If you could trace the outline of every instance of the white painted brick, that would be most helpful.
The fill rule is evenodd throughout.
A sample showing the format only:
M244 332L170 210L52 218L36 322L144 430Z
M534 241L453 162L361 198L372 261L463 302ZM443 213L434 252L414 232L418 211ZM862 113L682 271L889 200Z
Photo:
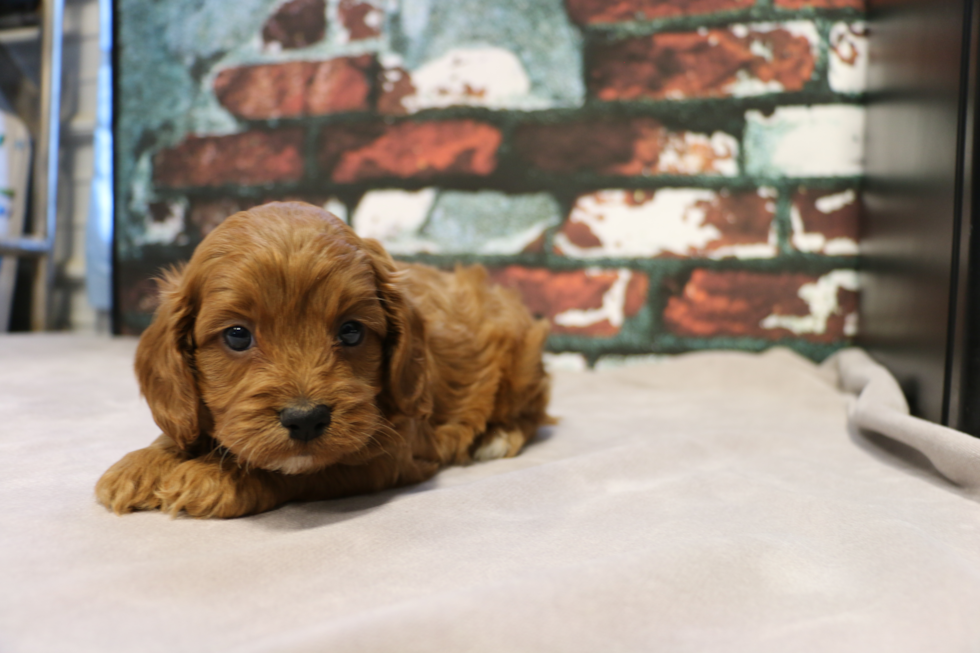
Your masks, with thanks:
M686 131L668 133L662 145L655 169L650 172L657 174L667 174L690 175L705 174L725 176L735 176L739 175L738 156L738 141L730 135L719 131L711 135Z
M187 206L182 202L176 201L167 203L167 216L162 220L154 220L148 211L145 220L145 232L140 240L140 244L169 244L177 242L179 237L185 232Z
M552 196L546 193L510 195L494 191L465 192L457 191L443 191L439 196L422 235L435 244L439 252L447 253L517 254L539 239L546 229L561 223L562 217L560 208Z
M436 197L437 189L429 188L418 191L382 190L368 192L362 199L355 210L351 222L354 229L360 236L374 238L382 242L390 249L399 253L408 253L399 250L398 244L404 244L408 250L412 250L408 241L414 239L425 223Z
M830 55L829 62L829 83L832 90L842 93L860 93L865 91L867 87L869 52L868 31L864 22L849 23L839 22L832 26L829 38Z
M838 300L838 293L840 289L855 291L859 289L857 272L853 270L836 270L822 276L814 283L803 284L797 295L807 303L810 314L803 316L772 314L766 317L759 325L766 329L786 329L797 335L814 334L822 334L826 332L827 322L830 316L842 312ZM850 314L845 317L844 336L855 336L857 331L857 315Z
M854 238L840 237L829 238L823 233L806 231L806 226L798 206L794 203L791 207L791 244L799 251L811 253L819 253L833 256L856 255L859 251L859 244ZM856 203L857 195L854 190L850 189L839 193L830 194L820 198L815 203L816 209L822 213L829 214Z
M553 105L548 100L534 96L528 74L518 57L506 49L493 46L455 48L407 73L401 69L401 59L390 55L382 58L382 64L387 69L383 75L382 90L390 93L398 76L408 74L415 92L400 98L401 105L409 114L425 109L455 106L477 106L500 109L541 109Z
M330 198L325 202L323 203L321 208L336 216L345 222L348 222L348 216L346 204L335 198Z
M356 209L353 218L353 226L360 235L378 238L392 253L405 254L429 253L440 254L478 253L483 254L517 254L539 238L545 230L560 223L561 217L557 203L548 194L509 195L493 191L468 192L425 190L412 193L394 190L373 191L367 194Z
M777 238L773 225L756 243L727 243L725 236L715 225L706 222L708 209L718 208L720 197L716 191L704 189L661 189L650 195L640 192L621 190L606 190L579 197L569 217L568 225L554 237L557 252L577 258L680 256L684 257L699 256L716 259L729 257L746 258L770 258L777 254ZM768 200L765 205L770 214L775 212L771 199L772 189L759 190L759 195ZM582 233L598 242L588 244L569 236L567 232Z
M746 113L745 154L747 174L768 177L794 176L799 177L832 177L861 175L863 168L863 150L865 119L864 107L849 105L808 106L779 107L769 116L754 110Z

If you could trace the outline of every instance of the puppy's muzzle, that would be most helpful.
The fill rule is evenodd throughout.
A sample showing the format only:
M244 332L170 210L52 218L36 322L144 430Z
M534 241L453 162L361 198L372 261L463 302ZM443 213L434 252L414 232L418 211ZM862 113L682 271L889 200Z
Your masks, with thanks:
M280 412L280 422L290 433L290 438L304 442L308 442L322 435L331 422L331 410L328 406L321 404L311 407L289 407Z

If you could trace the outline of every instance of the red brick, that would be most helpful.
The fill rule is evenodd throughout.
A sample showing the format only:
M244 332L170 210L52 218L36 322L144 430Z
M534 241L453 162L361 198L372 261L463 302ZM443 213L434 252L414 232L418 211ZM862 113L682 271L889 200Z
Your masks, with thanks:
M836 8L852 8L862 10L866 9L864 0L775 0L775 6L779 8L788 9L825 8L831 9Z
M263 42L268 45L276 44L283 49L294 49L306 47L323 39L326 32L326 0L292 0L283 4L264 24L262 32Z
M496 153L501 141L501 135L498 129L490 125L470 120L451 120L436 122L405 122L394 125L372 124L330 126L323 131L320 148L320 163L336 183L349 183L389 177L427 180L440 175L488 175L497 167Z
M339 20L346 30L349 40L353 41L376 37L380 35L380 24L371 24L370 17L380 17L383 9L375 3L358 0L341 0L338 9Z
M652 118L637 118L630 120L578 121L554 124L526 124L516 130L514 145L517 155L533 166L546 171L563 173L590 172L601 174L630 176L664 174L731 174L736 171L737 143L729 137L731 144L719 151L696 140L692 132L671 132ZM665 152L679 155L686 160L695 160L699 162L693 169L684 170L675 168L670 158L660 159Z
M819 277L797 273L767 274L743 271L719 271L695 270L682 292L669 298L663 317L667 330L676 335L701 338L725 336L738 336L770 339L801 338L817 342L835 342L845 339L845 318L857 311L857 293L843 288L837 290L837 307L827 318L824 329L818 332L797 334L786 328L766 328L761 323L772 315L805 318L811 314L811 308L800 295L800 289L806 284L815 284Z
M565 236L572 244L580 248L587 249L595 249L602 248L604 244L591 230L588 225L583 222L576 221L574 218L570 218L561 228L558 232ZM555 252L559 254L565 253L556 244Z
M534 166L548 171L565 173L587 171L613 174L625 168L636 168L636 162L649 164L656 161L660 152L659 145L665 136L666 131L656 120L644 118L631 121L574 122L559 124L523 125L516 131L514 143L517 154Z
M812 76L815 66L815 59L811 43L807 37L779 28L768 31L748 30L747 34L740 36L731 29L716 29L701 33L664 33L595 46L589 73L589 90L597 98L607 101L676 98L721 97L732 95L734 86L741 76L763 83L777 82L784 91L799 91ZM753 51L753 43L773 52L771 60ZM759 83L759 92L766 87Z
M718 240L708 244L707 249L712 250L733 246L762 244L767 242L774 217L775 202L757 192L749 192L720 193L716 202L703 202L699 205L705 212L705 225L711 225L718 229L720 236Z
M228 184L251 185L300 180L304 173L302 151L304 132L299 129L286 129L277 131L254 131L226 136L191 136L173 148L162 150L154 158L154 179L159 185L173 187L216 186Z
M584 335L598 337L612 337L619 333L622 327L621 319L635 316L645 304L649 286L649 279L645 274L618 270L594 270L556 271L540 268L526 268L517 265L490 271L493 281L518 292L533 314L551 320L553 334ZM621 280L623 274L629 274L625 295L620 304L611 308L619 314L613 317L605 313L612 298L604 303L607 294ZM564 319L577 310L587 312L574 324L563 323Z
M646 303L649 290L649 279L647 275L634 272L626 288L626 295L624 305L624 313L625 317L631 317L636 315L643 307Z
M371 56L365 55L360 57L342 58L319 62L292 62L224 69L215 78L214 89L219 102L233 114L241 118L257 120L321 115L346 111L367 110L371 87L367 74L373 60Z
M860 225L861 205L855 191L833 192L803 188L796 192L792 199L794 230L793 241L797 248L807 251L818 251L830 254L841 253L826 246L831 242L844 243L855 250L844 253L856 253ZM825 242L805 243L806 235L817 235L816 240ZM798 233L798 227L802 227L802 234Z
M646 20L746 9L755 5L755 0L565 0L566 8L572 20L580 24L611 23L638 20Z
M522 253L543 253L547 233L543 232L540 236L525 247Z
M393 66L382 71L381 76L381 92L378 98L378 109L381 113L391 115L406 115L408 111L401 101L405 98L414 95L417 90L412 80L410 72L401 66Z

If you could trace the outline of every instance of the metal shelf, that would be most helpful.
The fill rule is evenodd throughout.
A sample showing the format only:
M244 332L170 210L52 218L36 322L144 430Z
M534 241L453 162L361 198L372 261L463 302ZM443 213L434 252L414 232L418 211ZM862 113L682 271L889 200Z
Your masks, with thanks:
M57 199L60 128L64 0L43 0L40 7L41 23L38 27L22 27L0 31L0 52L8 45L40 38L41 70L39 89L30 79L13 80L10 69L3 79L5 95L12 91L19 96L8 98L27 125L34 143L31 188L31 232L0 239L0 255L37 259L33 283L31 326L34 331L51 328L51 299L54 276L54 239L57 232ZM12 297L0 297L0 302L10 302ZM1 52L9 61L9 53ZM0 324L0 332L8 327Z
M41 35L41 26L29 26L27 27L21 27L6 29L0 29L0 43L5 44L12 44L33 41L39 39Z

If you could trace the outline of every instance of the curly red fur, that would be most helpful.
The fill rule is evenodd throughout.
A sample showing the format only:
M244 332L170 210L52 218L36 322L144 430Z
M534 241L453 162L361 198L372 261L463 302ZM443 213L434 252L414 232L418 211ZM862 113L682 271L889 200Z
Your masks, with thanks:
M96 486L97 499L117 513L156 508L201 517L234 517L268 510L289 501L323 499L417 483L430 477L442 466L516 454L545 422L550 382L541 362L548 323L534 320L513 292L490 285L483 267L458 267L452 274L421 265L397 264L375 240L360 238L339 219L313 206L297 203L273 203L231 216L202 242L187 265L163 276L160 309L138 345L135 367L142 391L163 434L150 447L128 454L105 473ZM322 435L306 442L292 438L280 419L281 411L295 405L329 406L331 419ZM253 347L234 352L222 336L232 326L246 327L254 336ZM365 327L363 341L346 347L338 339L339 326L354 319Z

